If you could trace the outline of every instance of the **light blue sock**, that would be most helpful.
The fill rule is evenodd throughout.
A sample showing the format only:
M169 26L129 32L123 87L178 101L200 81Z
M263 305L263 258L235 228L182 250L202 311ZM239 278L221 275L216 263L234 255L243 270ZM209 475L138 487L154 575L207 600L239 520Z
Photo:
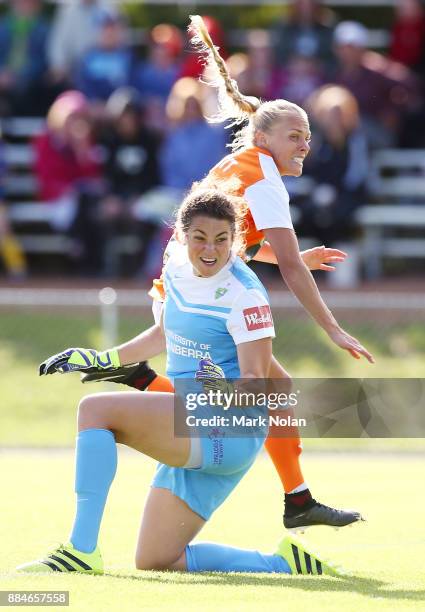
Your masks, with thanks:
M186 546L186 558L187 570L191 572L211 571L222 572L235 572L292 573L287 561L278 555L266 554L259 553L258 551L240 549L224 545L209 543L198 543Z
M77 505L73 528L69 539L75 548L83 552L90 553L96 548L99 530L110 486L115 476L117 465L117 450L114 436L111 431L102 429L89 429L80 432L77 437L76 450L76 468L75 491L77 495Z

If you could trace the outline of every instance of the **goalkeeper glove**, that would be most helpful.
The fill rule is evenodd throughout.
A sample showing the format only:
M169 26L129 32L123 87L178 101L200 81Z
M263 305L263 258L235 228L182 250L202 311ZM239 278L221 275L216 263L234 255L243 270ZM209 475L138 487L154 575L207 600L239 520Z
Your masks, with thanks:
M222 368L218 365L207 359L199 361L199 368L195 375L196 380L201 382L205 391L217 391L219 390L223 393L232 393L234 389L232 385L226 381L225 374Z
M98 352L92 349L78 348L69 348L49 358L40 364L39 369L39 375L55 374L55 372L64 373L75 371L91 372L112 370L121 366L117 348L110 349L102 352Z

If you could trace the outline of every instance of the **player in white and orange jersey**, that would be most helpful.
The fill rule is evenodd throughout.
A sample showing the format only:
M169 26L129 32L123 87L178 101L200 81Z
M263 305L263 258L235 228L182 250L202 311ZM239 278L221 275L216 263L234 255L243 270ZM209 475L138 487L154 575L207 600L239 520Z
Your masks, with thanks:
M309 151L310 131L307 114L298 106L285 100L278 100L262 103L258 99L242 95L235 81L231 79L226 66L212 42L200 17L196 16L191 18L192 28L198 36L198 41L207 55L207 65L216 68L219 93L219 111L216 120L229 121L231 126L245 122L232 144L232 153L210 171L207 179L213 184L236 176L239 182L239 192L243 194L248 206L246 221L247 258L277 264L286 284L308 312L334 343L358 359L362 355L372 363L374 358L358 341L341 328L323 301L309 269L327 269L329 263L343 259L344 253L322 248L300 253L297 238L293 229L289 207L289 197L282 181L281 176L301 176L303 167L303 162ZM361 519L359 512L337 510L314 501L304 479L299 462L301 443L297 431L292 438L267 438L266 448L280 476L285 492L284 524L288 529L320 524L343 526ZM85 380L111 380L139 388L173 391L173 387L164 377L158 376L145 364L138 364L130 369L110 374L96 373L86 375ZM289 379L289 375L274 357L269 374L270 379ZM152 291L156 312L161 299L162 282L157 280Z

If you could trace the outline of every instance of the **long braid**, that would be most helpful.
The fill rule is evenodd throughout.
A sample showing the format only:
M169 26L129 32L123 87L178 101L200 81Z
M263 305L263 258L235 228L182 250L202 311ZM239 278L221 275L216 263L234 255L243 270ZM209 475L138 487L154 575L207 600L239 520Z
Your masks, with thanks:
M235 80L231 78L226 65L217 48L213 43L201 15L191 15L189 29L192 35L191 42L206 59L206 65L215 71L216 79L210 85L217 87L219 98L219 110L216 116L208 119L213 122L231 121L231 126L240 124L254 114L262 102L257 98L243 95L239 90L238 86Z
M275 124L290 115L296 114L308 124L308 118L306 112L294 103L281 99L264 102L255 97L246 96L241 93L235 80L231 78L226 65L217 48L213 43L203 20L199 15L191 15L190 20L189 30L192 35L191 41L194 46L206 60L206 67L210 69L214 75L214 79L207 83L211 86L216 87L218 91L218 111L215 116L206 118L213 123L228 122L227 127L232 127L237 125L244 124L238 131L229 147L235 152L243 148L253 145L256 131L268 132Z

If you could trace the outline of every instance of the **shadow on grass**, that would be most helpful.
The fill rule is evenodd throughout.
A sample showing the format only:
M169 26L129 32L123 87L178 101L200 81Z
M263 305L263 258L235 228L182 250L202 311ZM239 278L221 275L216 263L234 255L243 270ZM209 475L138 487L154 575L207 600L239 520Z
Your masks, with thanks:
M354 593L375 598L393 600L425 601L425 590L411 590L388 588L394 586L381 580L361 577L340 578L284 575L276 574L271 575L267 574L258 575L230 573L222 573L204 572L200 573L158 572L145 572L139 576L108 573L104 575L109 577L156 583L173 587L179 584L194 587L198 585L211 586L215 585L223 587L245 587L249 586L260 587L264 586L291 589L298 589L308 592L321 592Z

